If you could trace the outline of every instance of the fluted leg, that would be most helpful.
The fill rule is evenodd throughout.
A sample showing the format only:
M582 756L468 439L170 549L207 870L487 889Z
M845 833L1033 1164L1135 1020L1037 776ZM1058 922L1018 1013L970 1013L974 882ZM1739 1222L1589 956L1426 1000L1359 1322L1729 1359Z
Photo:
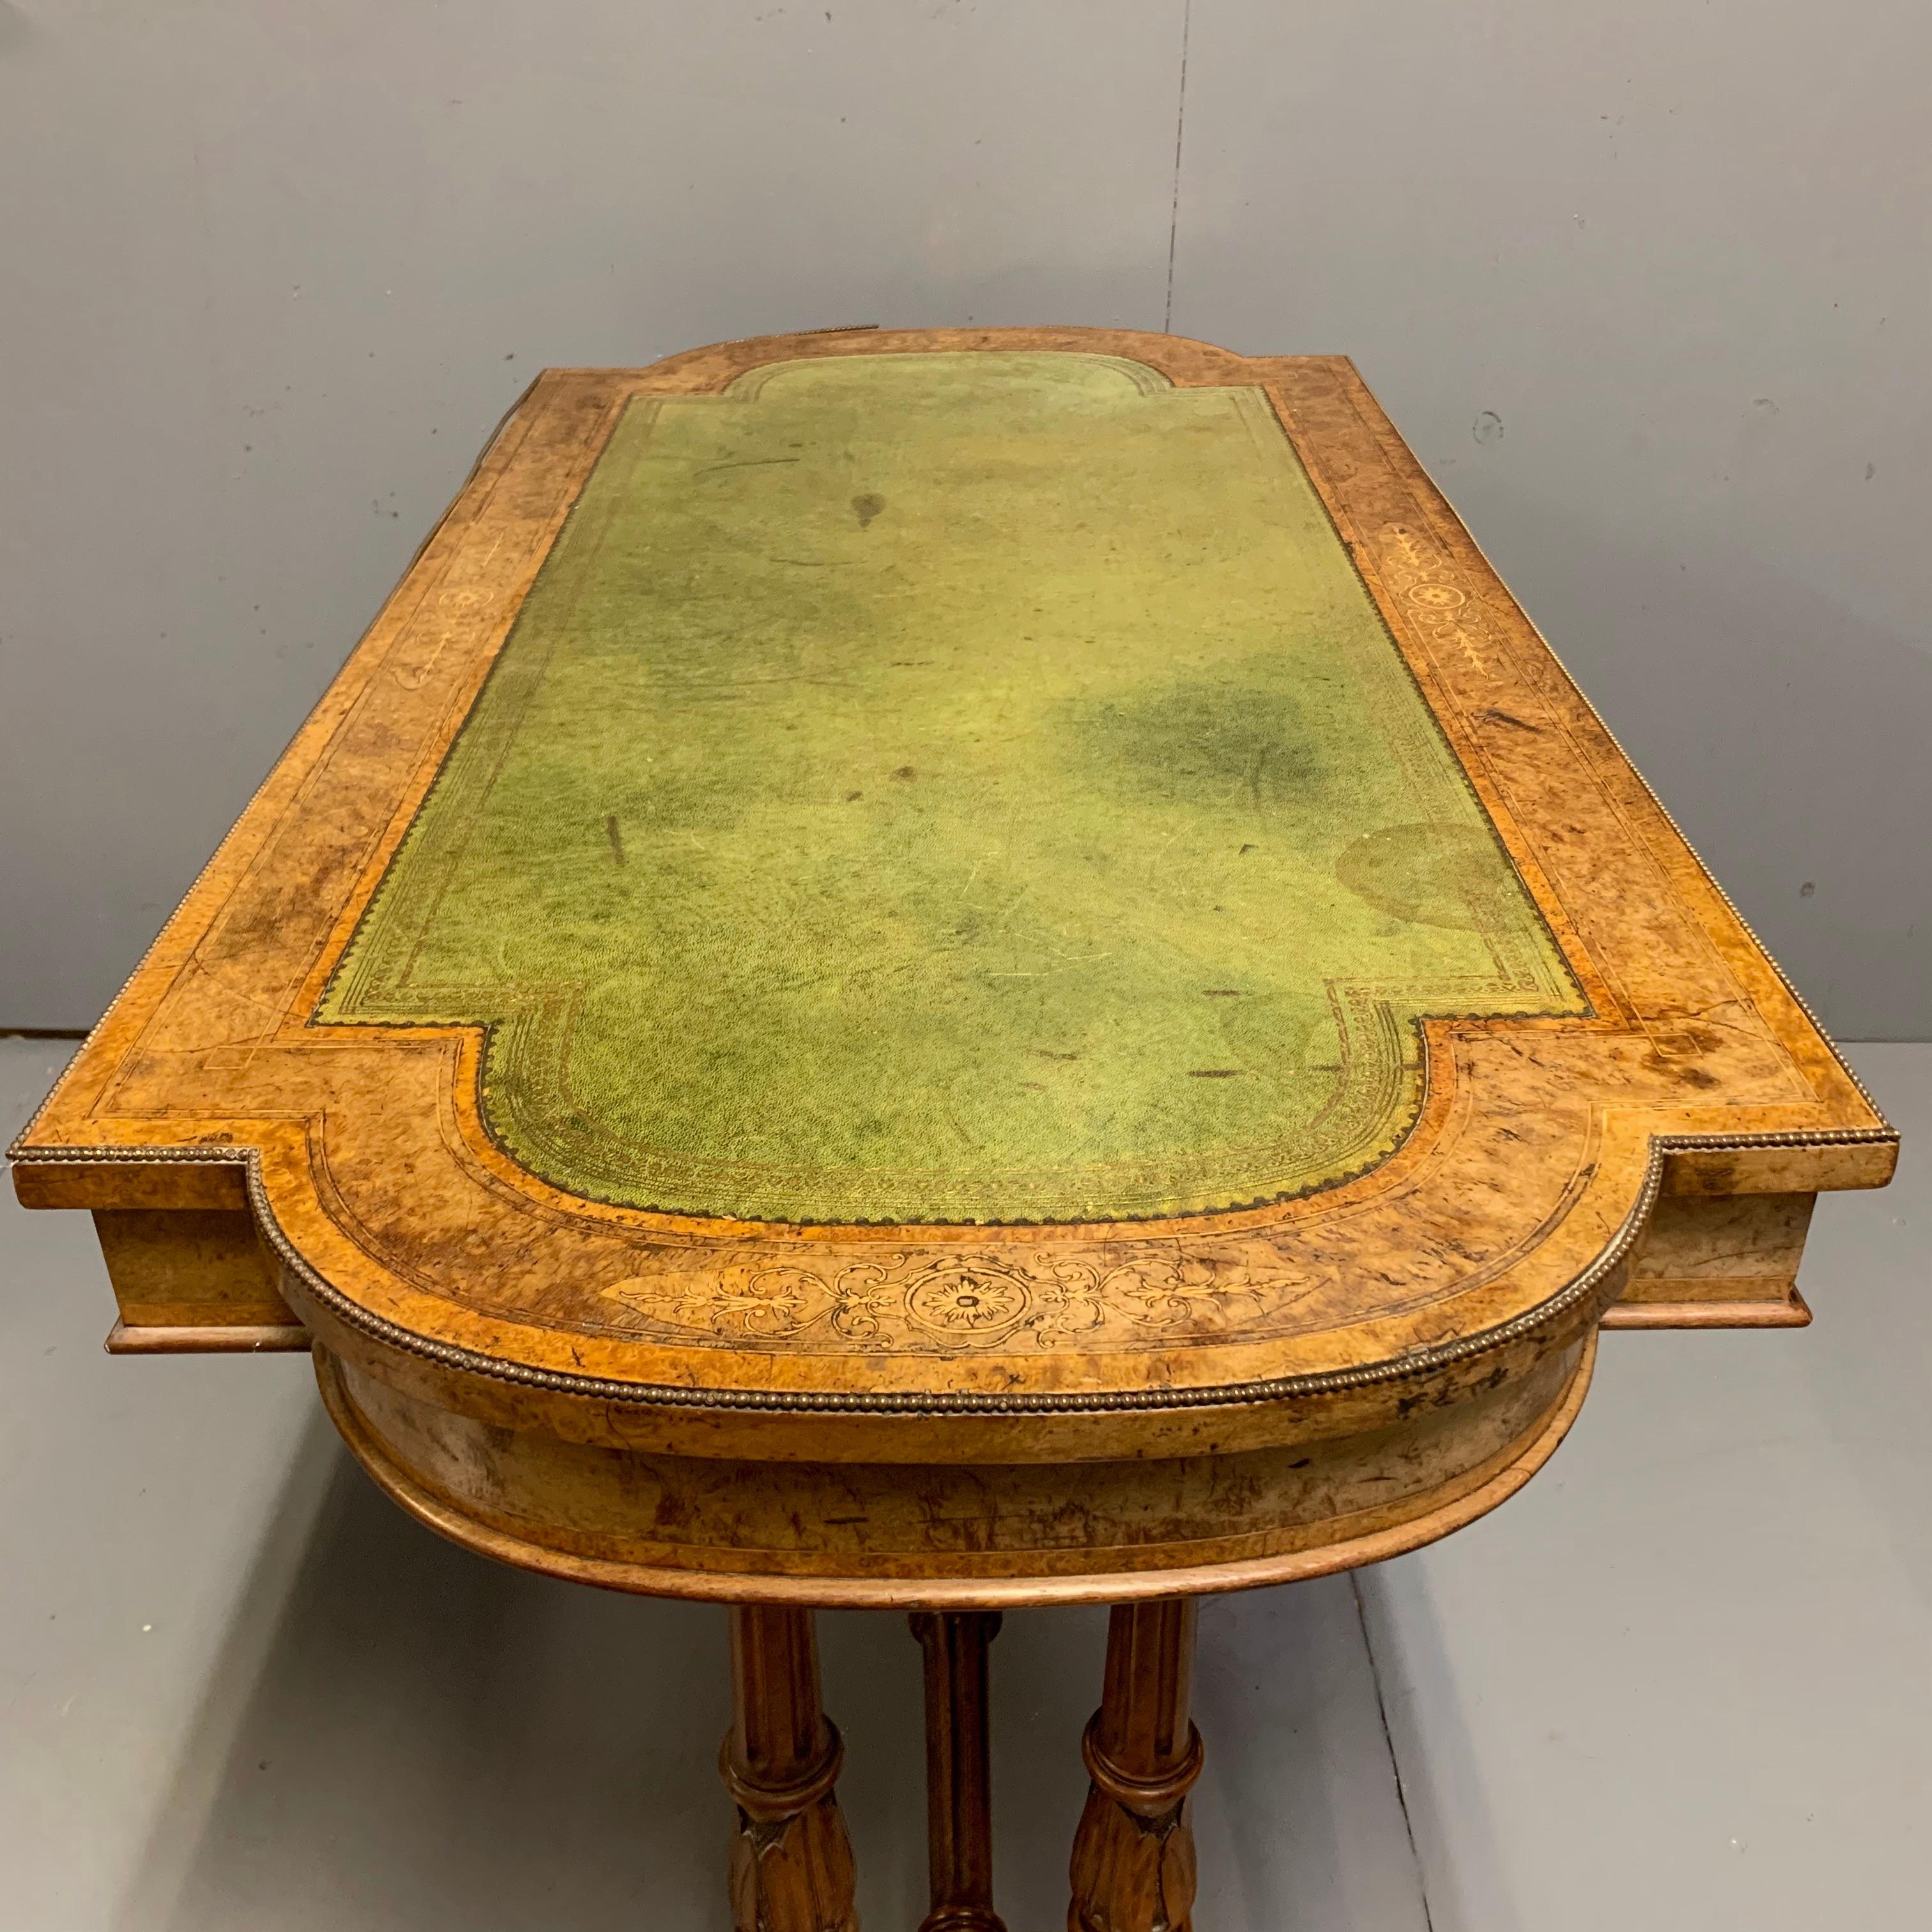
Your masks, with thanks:
M735 1932L857 1932L854 1859L833 1789L842 1758L842 1741L823 1712L814 1627L809 1610L736 1605L730 1610L734 1720L722 1754L721 1772L738 1809L729 1877Z
M1116 1606L1111 1616L1102 1700L1083 1738L1083 1754L1092 1781L1071 1856L1069 1932L1190 1932L1196 1884L1196 1858L1186 1798L1201 1770L1203 1751L1189 1712L1197 1605L1191 1600Z
M931 1910L921 1924L920 1932L1006 1932L993 1907L987 1649L1002 1620L992 1612L920 1613L910 1620L924 1651Z

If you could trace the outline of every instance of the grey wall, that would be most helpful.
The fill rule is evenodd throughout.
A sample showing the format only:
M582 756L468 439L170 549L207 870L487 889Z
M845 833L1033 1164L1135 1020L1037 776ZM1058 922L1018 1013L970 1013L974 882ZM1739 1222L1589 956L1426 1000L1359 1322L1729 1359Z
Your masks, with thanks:
M1833 1026L1850 1037L1932 1036L1932 653L1926 640L1928 447L1928 162L1921 126L1932 20L1913 0L1852 0L1828 12L1787 0L1636 0L1594 10L1504 0L1435 8L1389 0L814 0L808 6L642 0L0 0L0 1026L83 1026L98 1013L375 609L505 406L545 363L634 362L723 336L846 322L1100 322L1180 330L1249 350L1349 352L1714 866Z
M1932 1036L1932 548L1924 525L1932 477L1931 12L1917 0L1624 0L1616 7L1473 0L1449 8L1193 0L1173 327L1240 349L1334 346L1348 352L1710 865L1831 1027L1854 1039Z

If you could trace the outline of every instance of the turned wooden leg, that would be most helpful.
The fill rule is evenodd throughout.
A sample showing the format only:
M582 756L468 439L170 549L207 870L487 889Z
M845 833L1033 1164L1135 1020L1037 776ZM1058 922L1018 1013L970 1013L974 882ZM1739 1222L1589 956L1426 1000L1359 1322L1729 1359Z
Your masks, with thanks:
M910 1619L924 1650L930 1906L920 1932L1006 1932L993 1907L987 1649L1000 1625L1000 1616L992 1612L920 1613Z
M833 1790L842 1758L842 1741L823 1712L814 1626L809 1610L734 1605L730 1610L734 1718L722 1754L722 1774L738 1810L729 1878L735 1932L856 1932L854 1860Z
M1092 1781L1071 1857L1069 1932L1189 1932L1196 1888L1196 1859L1186 1796L1202 1769L1202 1746L1189 1714L1197 1604L1192 1600L1118 1606L1112 1612L1102 1703L1085 1731L1082 1753Z

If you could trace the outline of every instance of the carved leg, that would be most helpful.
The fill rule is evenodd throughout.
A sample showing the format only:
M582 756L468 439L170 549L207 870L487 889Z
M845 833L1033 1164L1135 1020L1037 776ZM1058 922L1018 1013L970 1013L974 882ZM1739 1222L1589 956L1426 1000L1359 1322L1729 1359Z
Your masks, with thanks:
M992 1904L992 1851L987 1652L1002 1619L992 1612L922 1613L910 1619L924 1652L931 1910L922 1922L920 1932L1006 1932Z
M738 1809L729 1880L735 1932L857 1932L853 1853L832 1789L842 1760L842 1741L823 1712L814 1627L809 1610L735 1605L730 1609L734 1720L722 1754L721 1772Z
M1102 1705L1086 1729L1082 1750L1092 1782L1072 1852L1069 1932L1190 1932L1196 1884L1195 1850L1186 1811L1187 1794L1200 1773L1203 1750L1189 1714L1197 1604L1191 1599L1117 1606L1112 1613Z

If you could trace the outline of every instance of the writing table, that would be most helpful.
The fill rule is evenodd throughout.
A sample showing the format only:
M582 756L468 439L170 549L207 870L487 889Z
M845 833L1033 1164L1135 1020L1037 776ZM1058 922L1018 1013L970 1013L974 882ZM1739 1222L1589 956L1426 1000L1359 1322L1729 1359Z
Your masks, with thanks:
M820 1708L811 1609L842 1604L910 1611L926 1659L933 1901L927 1932L994 1928L986 1784L986 1646L1004 1608L1078 1600L1114 1604L1068 1923L1095 1932L1186 1928L1195 1885L1186 1798L1202 1760L1187 1703L1193 1604L1201 1594L1318 1575L1411 1550L1495 1508L1550 1456L1584 1400L1600 1328L1804 1322L1794 1280L1816 1192L1885 1182L1896 1138L1341 358L1251 358L1166 335L1060 329L823 333L716 345L638 370L550 370L518 404L365 638L12 1153L23 1202L93 1210L120 1310L115 1351L312 1347L323 1399L351 1450L404 1508L467 1546L558 1577L733 1606L732 1908L744 1932L830 1932L854 1922L836 1732Z

